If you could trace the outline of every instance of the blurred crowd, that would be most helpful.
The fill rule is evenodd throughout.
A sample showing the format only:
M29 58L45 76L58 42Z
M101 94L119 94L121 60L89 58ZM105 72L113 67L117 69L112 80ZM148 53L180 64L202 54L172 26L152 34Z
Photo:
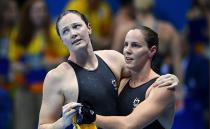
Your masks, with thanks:
M158 2L164 4L164 0L69 0L65 0L64 4L60 10L75 9L86 15L91 25L93 32L91 36L94 50L111 49L122 52L126 32L136 25L144 25L150 27L158 33L160 39L158 56L153 66L154 70L160 74L173 73L180 79L180 87L177 91L177 99L176 112L173 127L173 129L209 129L209 70L210 50L209 46L210 28L210 12L209 8L210 2L207 0L188 0L190 7L186 7L183 15L186 20L181 28L176 26L175 20L167 20L167 15L173 16L173 13L170 14L163 11L156 12L162 9L157 7ZM69 55L67 49L62 42L56 32L55 25L55 21L56 17L52 17L52 13L48 7L50 4L52 6L52 2L43 0L0 0L0 129L36 129L38 124L38 119L42 95L42 86L44 78L47 72L63 61L67 60ZM59 2L53 4L53 8L57 8ZM180 12L178 5L175 11Z

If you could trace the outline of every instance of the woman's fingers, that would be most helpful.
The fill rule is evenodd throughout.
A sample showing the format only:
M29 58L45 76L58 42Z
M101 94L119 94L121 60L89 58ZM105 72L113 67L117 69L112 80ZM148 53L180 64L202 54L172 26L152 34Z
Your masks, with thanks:
M79 103L73 102L72 102L70 103L69 103L63 106L63 114L70 111L70 110L75 108L83 106Z

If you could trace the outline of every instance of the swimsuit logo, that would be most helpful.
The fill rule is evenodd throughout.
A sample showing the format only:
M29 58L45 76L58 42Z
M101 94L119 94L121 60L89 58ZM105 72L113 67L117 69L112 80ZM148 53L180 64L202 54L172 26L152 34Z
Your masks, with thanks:
M90 110L90 114L93 115L94 113L94 111L92 110Z
M138 107L138 105L140 102L141 101L137 98L135 98L133 102L134 109L137 105Z
M117 90L117 84L115 79L112 80L112 85L113 85L115 90Z

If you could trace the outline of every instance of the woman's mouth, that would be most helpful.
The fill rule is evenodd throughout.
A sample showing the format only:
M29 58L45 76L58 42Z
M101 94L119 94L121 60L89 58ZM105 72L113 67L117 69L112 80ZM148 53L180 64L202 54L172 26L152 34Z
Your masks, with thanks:
M133 61L133 58L129 57L125 57L126 64L127 63L131 63L129 62Z
M81 39L77 39L73 41L72 44L73 45L79 42L80 40L81 42Z

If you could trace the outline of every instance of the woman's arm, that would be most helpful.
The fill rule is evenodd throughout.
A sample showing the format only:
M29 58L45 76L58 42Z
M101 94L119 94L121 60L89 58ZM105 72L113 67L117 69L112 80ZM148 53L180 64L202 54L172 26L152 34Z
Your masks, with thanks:
M154 87L150 92L147 98L134 109L132 113L127 116L103 116L97 115L96 120L96 125L102 128L117 129L130 129L143 128L155 120L160 116L160 114L167 110L169 107L174 106L175 100L175 93L173 90L169 90L165 87Z

